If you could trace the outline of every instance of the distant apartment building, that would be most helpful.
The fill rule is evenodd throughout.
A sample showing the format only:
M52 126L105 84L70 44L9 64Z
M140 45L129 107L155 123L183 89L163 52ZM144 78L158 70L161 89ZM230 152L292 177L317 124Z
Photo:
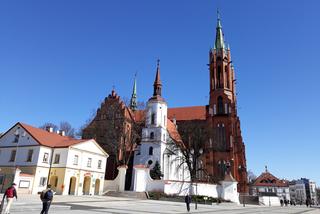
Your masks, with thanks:
M88 195L101 194L103 189L105 170L108 155L93 139L85 140L76 139L64 136L63 132L53 133L49 127L47 131L22 123L17 123L0 137L0 191L3 192L12 182L16 182L18 192L25 193L36 194L46 188L47 184L51 184L53 189L57 194L68 195Z
M308 199L312 204L316 204L317 203L316 184L316 183L305 178L302 178L298 180L294 180L289 183L290 195L291 199L294 201L298 204L305 204Z

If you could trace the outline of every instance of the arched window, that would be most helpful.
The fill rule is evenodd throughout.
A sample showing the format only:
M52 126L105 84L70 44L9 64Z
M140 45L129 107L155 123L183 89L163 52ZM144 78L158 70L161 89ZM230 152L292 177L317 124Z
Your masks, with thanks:
M224 107L223 104L223 99L220 95L217 100L218 106L217 113L219 114L223 114L224 113L223 108Z
M153 147L149 147L149 155L153 155Z
M151 132L150 135L150 139L154 139L154 132Z
M151 118L151 124L154 125L155 123L155 113L152 113Z

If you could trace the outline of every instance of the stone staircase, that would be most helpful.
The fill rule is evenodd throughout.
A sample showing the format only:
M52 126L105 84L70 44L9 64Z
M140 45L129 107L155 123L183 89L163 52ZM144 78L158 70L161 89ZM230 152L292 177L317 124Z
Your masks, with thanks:
M116 197L123 197L130 198L143 199L147 199L147 193L145 192L141 192L125 191L121 192L115 191L108 191L103 194L103 195L107 196Z

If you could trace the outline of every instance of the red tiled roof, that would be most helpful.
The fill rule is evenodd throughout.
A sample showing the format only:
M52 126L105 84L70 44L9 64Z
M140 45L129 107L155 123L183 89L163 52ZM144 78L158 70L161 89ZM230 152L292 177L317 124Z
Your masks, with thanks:
M180 134L179 134L175 124L171 121L172 120L167 119L167 129L170 136L174 141L178 143L182 143L182 140Z
M61 147L68 147L72 145L87 141L88 140L82 140L60 135L55 133L51 133L45 130L38 128L22 123L17 123L19 124L41 145L51 147L56 147L54 148Z
M134 118L136 122L143 122L145 119L145 110L137 110L135 111L134 112Z
M190 107L184 107L172 108L168 108L168 118L172 120L173 119L175 118L177 121L196 120L205 120L206 118L206 106L192 106ZM142 122L145 118L145 111L143 110L138 110L134 112L135 120L138 122Z
M168 118L171 119L175 118L177 121L194 120L205 120L206 118L206 106L194 106L190 107L186 107L170 108L168 110Z
M264 186L269 187L267 186L274 187L272 186L281 187L286 187L288 186L288 182L279 179L270 173L268 172L264 172L256 179L253 185L254 186Z

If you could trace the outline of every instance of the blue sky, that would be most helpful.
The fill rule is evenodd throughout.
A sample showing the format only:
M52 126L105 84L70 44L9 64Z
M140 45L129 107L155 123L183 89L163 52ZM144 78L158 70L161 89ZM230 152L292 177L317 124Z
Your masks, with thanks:
M19 120L37 127L47 121L58 123L63 120L68 121L75 127L79 127L86 121L112 89L113 84L121 97L130 97L134 73L138 71L138 100L145 101L151 96L157 58L161 58L161 76L163 83L163 95L167 100L169 107L204 105L208 104L209 84L207 65L209 48L213 46L216 23L216 8L220 8L225 37L231 48L233 61L236 69L239 113L243 137L246 147L248 168L258 175L263 171L265 164L275 176L289 179L307 177L320 183L319 158L320 147L319 134L320 84L319 57L320 43L319 12L320 2L316 0L301 1L295 0L277 0L261 1L251 0L237 1L189 0L161 1L139 0L106 1L60 0L51 1L33 0L23 1L7 0L0 3L0 132L4 132Z

